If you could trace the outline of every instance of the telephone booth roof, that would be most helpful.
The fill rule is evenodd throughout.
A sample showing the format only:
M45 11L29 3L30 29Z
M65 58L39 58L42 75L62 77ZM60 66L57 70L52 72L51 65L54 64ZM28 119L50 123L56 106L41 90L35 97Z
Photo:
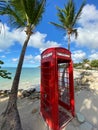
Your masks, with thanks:
M53 57L55 54L58 59L60 58L61 60L62 58L68 60L72 59L71 58L71 52L65 48L61 47L51 47L53 48L49 48L42 52L41 57L43 60L47 60L48 58L48 60L52 58L50 57Z

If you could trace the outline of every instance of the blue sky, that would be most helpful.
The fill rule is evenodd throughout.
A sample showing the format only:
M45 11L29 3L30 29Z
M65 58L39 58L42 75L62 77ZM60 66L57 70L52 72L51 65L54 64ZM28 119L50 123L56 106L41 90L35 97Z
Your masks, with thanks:
M65 3L68 1L66 0L50 0L47 2L46 9L46 10L43 16L43 18L39 25L37 26L35 30L35 34L31 36L26 53L23 67L35 67L40 65L40 55L43 50L49 47L53 47L60 46L67 48L67 38L64 34L64 32L54 27L53 25L49 24L50 21L58 23L59 22L58 20L56 6L63 8ZM77 39L74 39L74 37L71 37L71 47L72 57L74 62L81 62L84 58L88 58L89 60L98 59L98 0L87 0L87 1L82 13L81 18L78 22L78 28L77 26L78 31L78 35L79 34ZM15 30L9 26L6 22L7 21L7 17L1 17L0 15L0 18L5 26L5 28L0 35L0 60L2 60L5 62L4 66L7 67L16 67L18 62L18 60L22 46L26 37L26 36L24 32L25 31ZM76 9L78 10L80 6L82 1L78 0L74 0L76 4ZM1 24L0 26L1 28Z

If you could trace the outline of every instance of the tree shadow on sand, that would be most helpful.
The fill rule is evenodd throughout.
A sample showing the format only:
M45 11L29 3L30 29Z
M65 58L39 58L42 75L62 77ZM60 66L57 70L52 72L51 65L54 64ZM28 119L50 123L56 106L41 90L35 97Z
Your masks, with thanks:
M96 127L98 128L98 102L97 104L98 98L98 91L94 90L89 91L85 89L78 91L75 95L75 102L76 108L76 112L79 112L83 114L86 120Z

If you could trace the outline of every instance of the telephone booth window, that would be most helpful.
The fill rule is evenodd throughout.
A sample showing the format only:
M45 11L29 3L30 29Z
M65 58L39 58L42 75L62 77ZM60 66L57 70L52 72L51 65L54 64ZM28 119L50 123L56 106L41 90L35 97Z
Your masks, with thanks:
M50 48L45 50L41 55L41 88L40 86L41 94L41 103L40 112L44 119L48 125L52 130L60 130L73 118L75 114L74 103L74 96L73 71L73 66L71 57L71 53L67 49L59 47L55 48Z
M68 105L70 105L70 101L69 97L70 99L69 94L69 70L68 69L69 63L64 63L62 64L58 64L58 82L59 92L60 96L59 94L59 100L60 100Z

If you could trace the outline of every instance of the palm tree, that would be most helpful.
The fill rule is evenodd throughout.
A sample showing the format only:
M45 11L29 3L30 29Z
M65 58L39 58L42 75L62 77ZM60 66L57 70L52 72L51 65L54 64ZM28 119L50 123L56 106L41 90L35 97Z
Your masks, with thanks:
M23 28L25 27L26 36L27 36L25 41L24 42L20 56L16 71L16 73L12 84L11 91L10 96L9 94L9 99L7 107L5 111L2 115L2 124L0 130L22 130L21 122L20 120L19 113L17 107L17 96L18 88L20 77L21 72L23 63L24 57L28 43L30 39L30 37L34 32L35 27L38 25L41 20L43 12L44 12L45 8L45 6L46 0L18 0L20 1L14 0L1 0L0 3L0 15L7 15L9 17L9 21L10 25L16 28Z
M60 22L58 25L58 23L50 22L52 24L57 27L61 29L67 33L68 39L68 50L70 50L70 36L74 34L76 39L78 35L77 29L75 28L78 20L79 20L80 17L84 6L85 6L85 2L83 2L79 9L77 13L76 12L75 4L73 0L68 0L68 2L65 6L64 4L64 9L59 9L61 8L57 7L57 11L58 11L57 15ZM66 63L64 69L63 67L62 78L62 86L65 86L65 82L64 78L66 67Z
M89 63L89 59L88 58L84 58L82 61L83 64Z
M74 4L73 0L68 0L68 2L64 7L64 9L59 9L61 8L57 7L57 11L58 11L57 15L60 22L60 24L52 22L49 22L59 28L64 30L65 31L66 31L68 38L68 50L70 50L70 36L74 34L76 39L78 34L76 27L75 29L75 27L77 23L77 22L79 19L81 15L83 8L85 4L85 2L83 2L81 6L80 7L80 8L76 14L75 2Z

